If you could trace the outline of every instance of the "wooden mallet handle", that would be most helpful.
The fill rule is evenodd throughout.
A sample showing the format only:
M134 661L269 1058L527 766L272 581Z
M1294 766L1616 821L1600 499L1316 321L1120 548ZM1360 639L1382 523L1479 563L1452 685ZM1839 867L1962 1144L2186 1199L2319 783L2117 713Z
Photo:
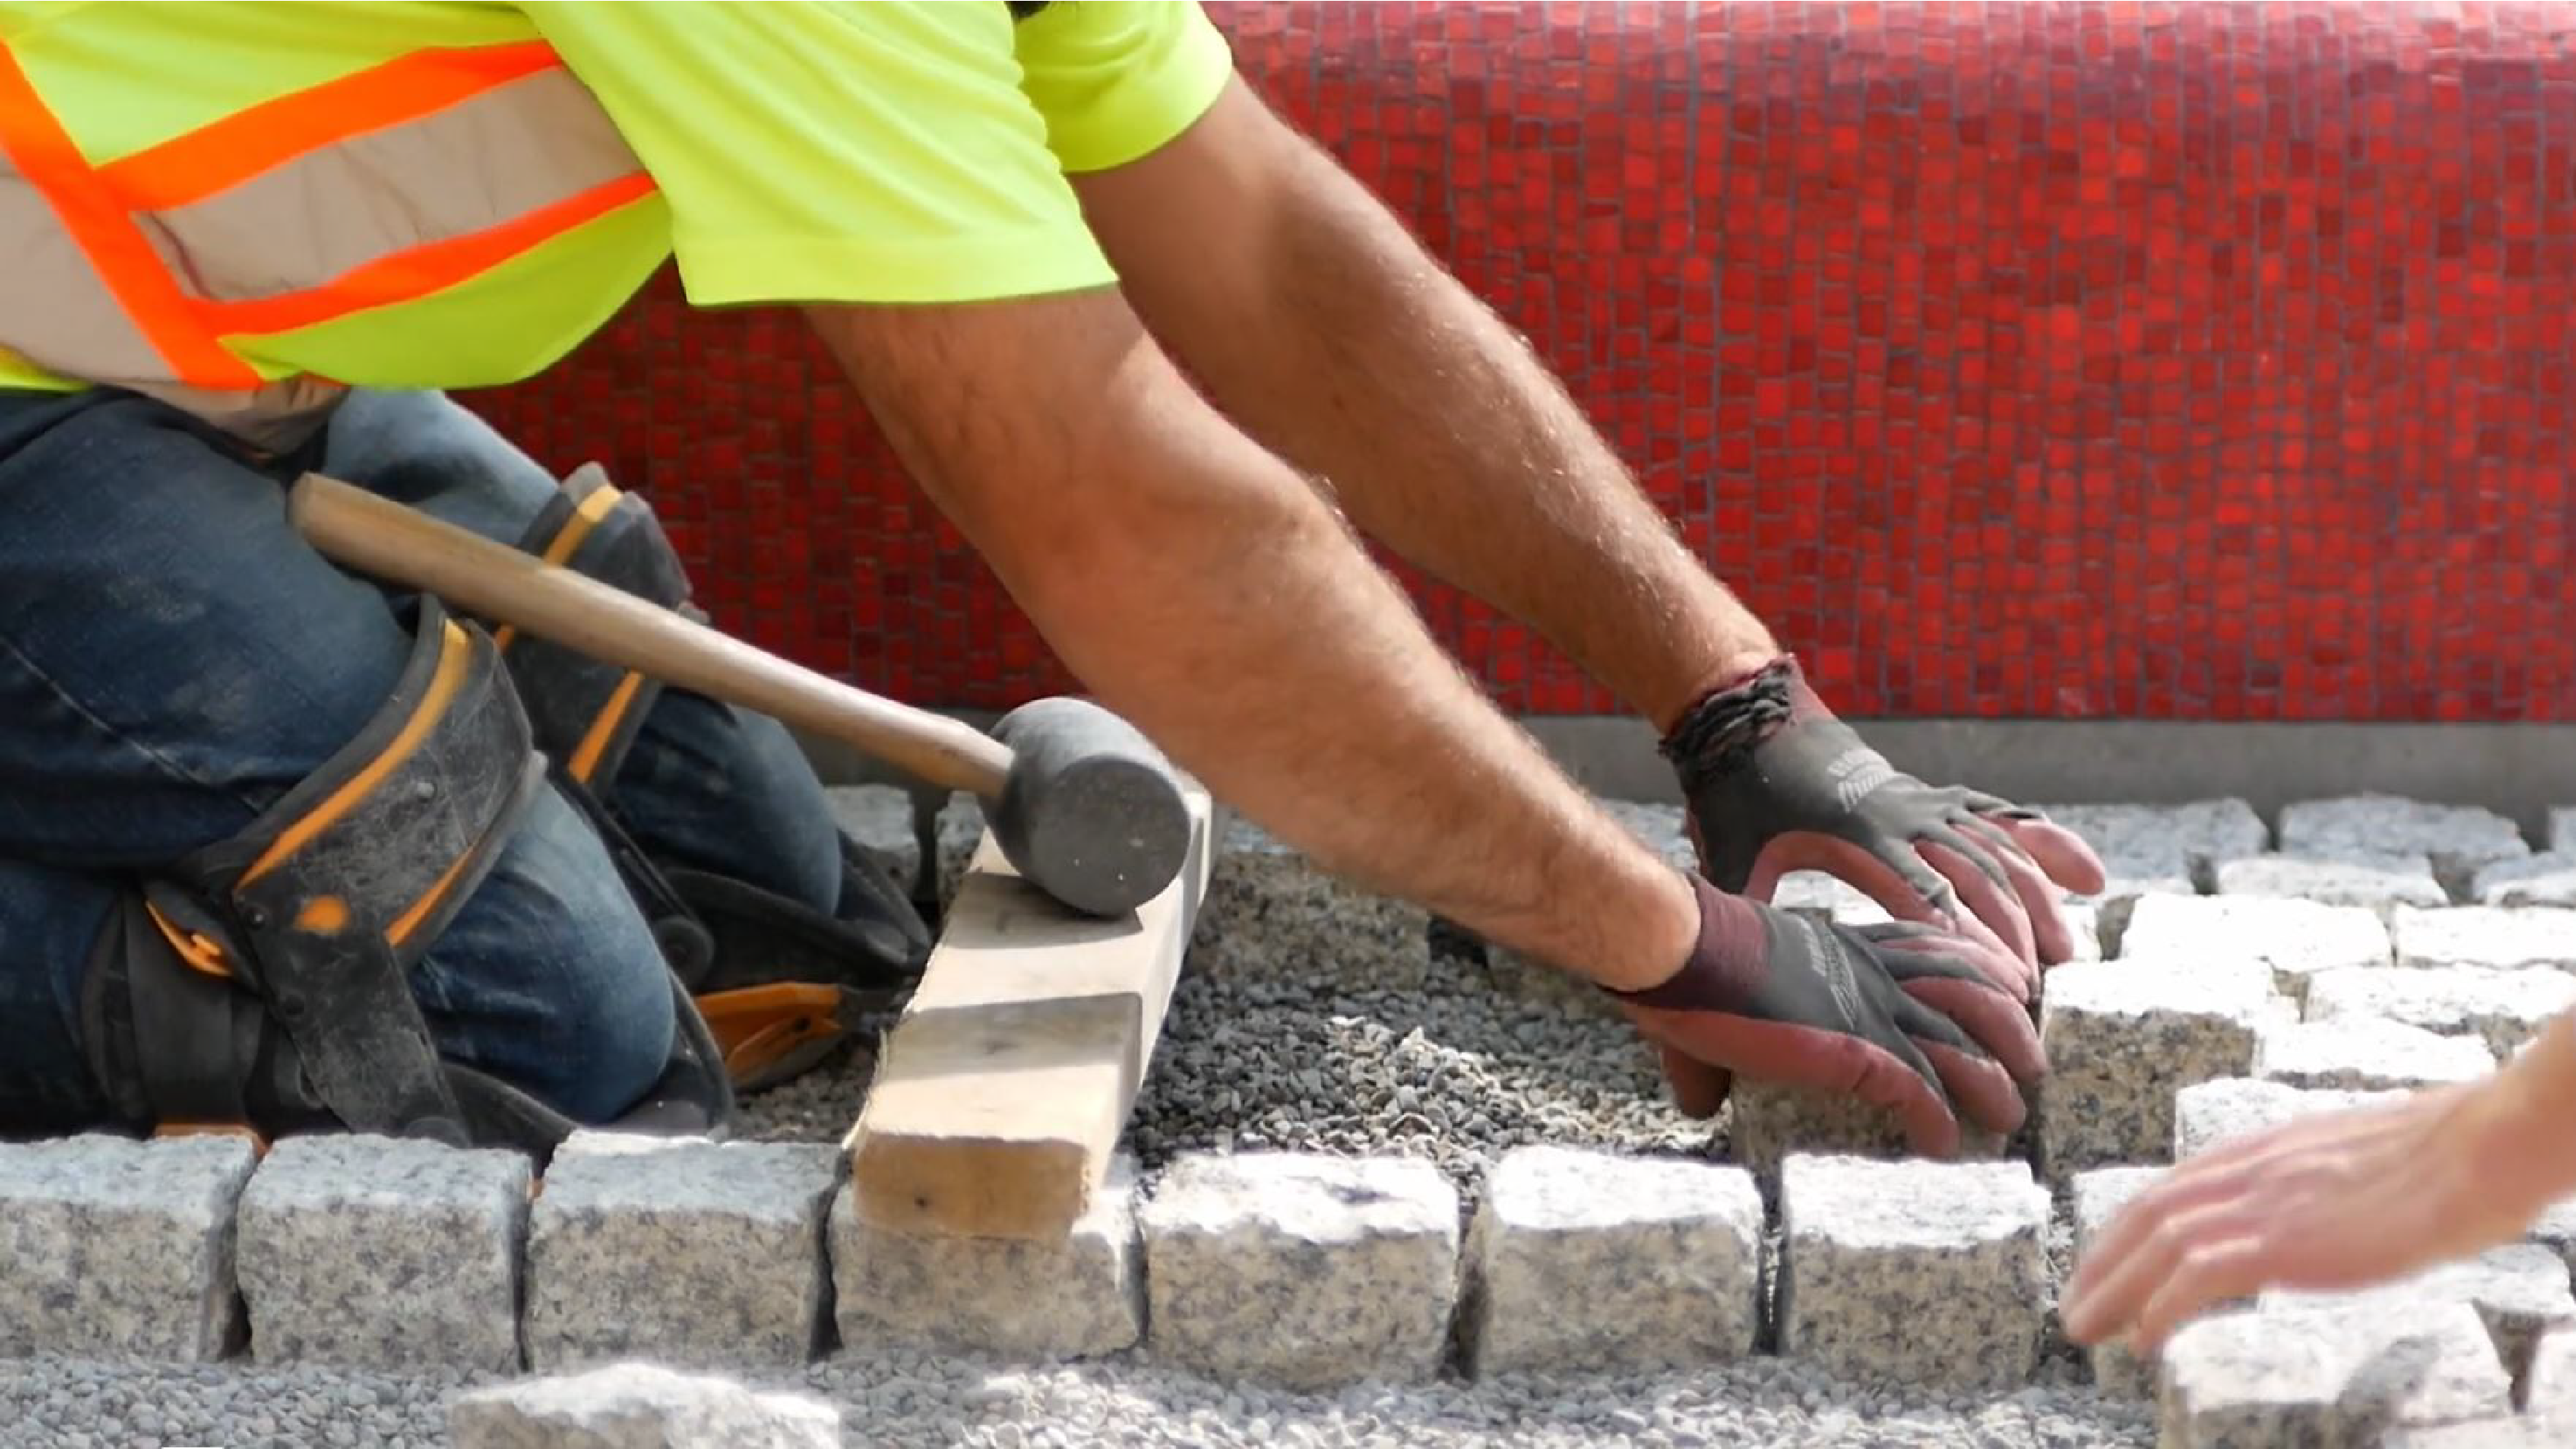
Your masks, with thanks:
M288 508L292 523L322 554L355 571L425 591L461 610L661 681L756 711L857 747L930 783L997 799L1013 762L1009 747L963 723L873 695L756 648L668 609L332 478L308 473L292 488Z

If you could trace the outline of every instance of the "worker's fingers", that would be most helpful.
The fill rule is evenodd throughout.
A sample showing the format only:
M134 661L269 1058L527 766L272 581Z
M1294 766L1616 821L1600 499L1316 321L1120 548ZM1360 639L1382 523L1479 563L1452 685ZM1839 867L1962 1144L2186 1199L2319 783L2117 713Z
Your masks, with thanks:
M1974 912L1962 908L1956 887L1907 843L1890 838L1876 849L1836 836L1802 832L1776 837L1759 858L1745 894L1767 902L1780 877L1797 870L1817 870L1833 875L1871 898L1896 919L1950 929L1987 944L2009 961L2012 951ZM2027 976L2016 967L1998 980L2009 983Z
M2036 963L2043 968L2064 963L2074 955L2074 938L2057 906L2063 893L2041 871L2038 865L2004 828L1980 816L1964 815L1956 822L1958 830L1984 844L2005 873L2029 923Z
M1863 933L1878 953L1883 966L1908 999L1933 1010L1959 1029L1976 1048L1995 1059L2012 1081L2033 1082L2048 1070L2044 1050L2026 1007L1992 982L1998 967L1993 949L1954 934L1906 924L1870 928Z
M2242 1239L2257 1229L2253 1208L2243 1196L2231 1194L2212 1201L2162 1213L2139 1231L2096 1245L2091 1256L2102 1264L2096 1275L2070 1287L2061 1308L2069 1339L2086 1344L2101 1341L2125 1326L2134 1324L2147 1301L2164 1288L2186 1257L2208 1245Z
M1662 1070L1677 1110L1695 1120L1704 1120L1714 1116L1725 1102L1731 1087L1731 1074L1724 1069L1699 1060L1671 1046L1658 1044Z
M2080 896L2098 894L2107 884L2106 868L2090 844L2072 830L2033 812L2008 806L1999 811L1978 810L1980 815L2008 833L2054 883L2071 894Z
M1922 857L1952 883L1970 914L1990 927L2018 968L2016 980L2026 1000L2036 987L2037 959L2029 916L2004 869L1984 847L1947 827L1919 835L1914 843Z
M2129 1342L2134 1353L2153 1357L2176 1329L2208 1308L2247 1297L2263 1287L2270 1276L2270 1246L2264 1234L2250 1233L2197 1242L2185 1250L2139 1311Z
M2010 1072L1944 1013L1908 994L1899 994L1892 1014L1897 1024L1935 1072L1956 1114L1994 1133L2009 1134L2020 1126L2027 1108Z
M1860 1074L1849 1089L1861 1100L1888 1111L1897 1119L1913 1153L1930 1158L1950 1158L1959 1150L1961 1129L1946 1093L1945 1078L1919 1043L1901 1039L1884 1048L1847 1037L1859 1048Z
M1902 1037L1885 1046L1828 1028L1699 1011L1668 1011L1646 1008L1631 1011L1641 1028L1662 1046L1745 1079L1857 1097L1889 1111L1900 1122L1915 1152L1946 1158L1957 1151L1958 1132L1932 1066Z

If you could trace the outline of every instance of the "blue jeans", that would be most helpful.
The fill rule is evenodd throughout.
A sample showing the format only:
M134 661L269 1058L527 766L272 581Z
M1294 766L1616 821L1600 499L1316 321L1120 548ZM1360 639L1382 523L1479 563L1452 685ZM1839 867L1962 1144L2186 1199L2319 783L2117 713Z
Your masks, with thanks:
M134 877L234 834L353 737L392 692L411 642L384 590L333 567L294 533L283 514L286 483L309 465L497 539L515 542L555 490L554 479L469 413L438 394L357 393L312 448L293 460L257 460L173 409L122 393L64 397L0 391L0 1132L68 1130L110 1118L76 1039L78 979L115 899ZM635 1101L663 1069L675 1024L665 964L595 832L550 786L497 864L414 971L412 984L442 1053L519 1085L580 1121L610 1118ZM822 911L835 907L841 879L836 829L815 775L776 723L676 689L662 694L606 795L649 853L756 884Z

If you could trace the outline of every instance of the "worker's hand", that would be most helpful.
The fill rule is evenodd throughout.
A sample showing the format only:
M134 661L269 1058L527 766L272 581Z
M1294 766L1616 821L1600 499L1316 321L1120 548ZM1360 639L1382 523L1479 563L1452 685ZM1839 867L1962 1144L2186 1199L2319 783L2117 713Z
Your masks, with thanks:
M1960 788L1935 788L1896 769L1826 708L1807 685L1795 658L1784 657L1740 683L1715 693L1690 710L1662 744L1681 777L1703 873L1720 888L1766 901L1782 875L1805 868L1830 872L1870 895L1899 920L1949 925L1994 948L1998 981L2025 1001L2033 998L2038 970L2070 958L2073 938L2057 908L2061 889L2086 894L2103 888L2103 867L2093 852L2075 833L1995 797Z
M2272 1288L2339 1290L2371 1286L2513 1239L2547 1201L2498 1188L2516 1173L2511 1161L2534 1150L2565 1157L2564 1144L2520 1139L2566 1136L2563 1113L2523 1114L2531 1127L2499 1133L2486 1119L2493 1078L2473 1086L2424 1092L2397 1102L2304 1118L2185 1161L2124 1207L2078 1266L2061 1306L2069 1338L2086 1345L2124 1335L2139 1354L2153 1354L2177 1327L2204 1310Z
M1935 928L1903 922L1857 929L1820 923L1699 883L1701 926L1696 946L1677 976L1644 991L1610 993L1646 1037L1657 1044L1678 1106L1695 1117L1715 1114L1736 1075L1851 1094L1896 1113L1915 1152L1945 1158L1956 1151L1961 1133L1956 1112L1998 1134L2018 1127L2025 1111L2016 1081L2033 1081L2044 1069L2043 1053L2025 1008L1991 980L2006 969L1993 946Z

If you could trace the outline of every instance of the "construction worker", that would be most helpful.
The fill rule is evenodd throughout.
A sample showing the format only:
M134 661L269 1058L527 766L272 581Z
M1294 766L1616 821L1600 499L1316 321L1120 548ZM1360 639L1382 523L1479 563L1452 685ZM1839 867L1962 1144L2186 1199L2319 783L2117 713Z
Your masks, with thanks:
M671 256L693 304L800 306L926 491L964 531L1077 676L1229 801L1326 865L1596 980L1660 1047L1683 1105L1713 1112L1733 1071L1845 1090L1896 1109L1923 1151L1949 1150L1961 1116L2009 1128L2040 1060L2026 1008L2038 968L2069 953L2057 893L2099 888L2100 864L2073 835L1999 800L1898 773L1831 715L1765 628L1692 558L1543 368L1348 177L1245 90L1220 35L1193 4L45 4L0 4L0 204L14 255L0 285L0 911L0 1115L41 1124L252 1119L545 1143L575 1121L706 1121L728 1106L702 1002L779 977L878 984L919 966L920 927L834 833L809 773L773 725L462 621L334 571L287 527L283 488L317 468L682 607L686 579L642 501L588 479L557 485L438 394L540 373L605 322ZM1680 880L1573 788L1440 652L1351 525L1544 633L1659 728L1687 793L1707 879ZM1823 928L1760 903L1784 870L1834 870L1905 920L1870 932Z
M2576 1146L2566 1128L2569 1104L2576 1103L2576 1012L2560 1016L2495 1075L2466 1084L2396 1095L2394 1100L2307 1117L2221 1146L2176 1166L2122 1208L2081 1261L2064 1295L2063 1318L2071 1339L2084 1345L2122 1339L2141 1354L2156 1354L2181 1325L2210 1309L2271 1289L2344 1290L2373 1286L2516 1239L2554 1205L2576 1198Z

